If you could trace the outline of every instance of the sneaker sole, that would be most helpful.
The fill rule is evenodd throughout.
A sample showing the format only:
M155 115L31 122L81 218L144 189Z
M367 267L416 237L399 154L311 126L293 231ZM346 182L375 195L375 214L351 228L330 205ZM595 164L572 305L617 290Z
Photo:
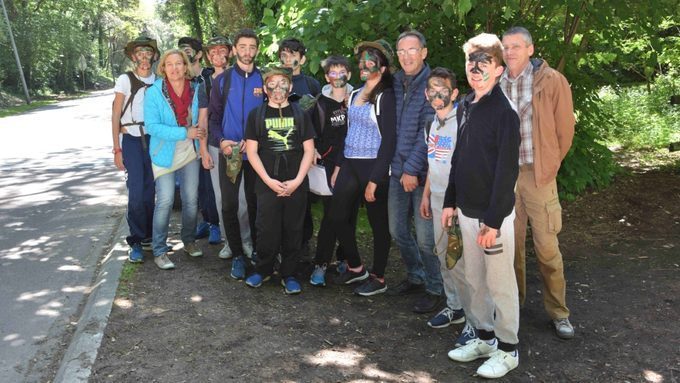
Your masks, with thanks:
M204 256L203 255L203 252L197 253L190 253L185 251L186 254L190 256L195 258L200 257Z
M432 323L428 321L427 324L430 327L436 329L446 328L447 327L454 323L455 322L447 322L444 324L440 325L436 325L430 324ZM459 346L457 345L456 345L457 347Z
M145 262L142 260L144 259L134 260L130 258L128 258L128 262L131 263L136 264Z
M476 372L476 374L484 378L491 379L495 379L500 378L506 375L511 371L517 368L519 366L514 366L506 371L505 373L501 374L486 374L482 372L479 371L479 368Z
M344 282L345 285L353 284L354 283L365 280L366 279L370 276L366 270L363 275L350 279Z
M233 255L224 256L219 254L218 253L218 258L226 260L234 258L233 257Z
M235 276L234 274L230 274L230 277L236 280L242 280L245 278L243 277Z
M484 354L475 356L468 358L459 358L457 359L451 356L451 350L447 355L450 359L459 362L468 362L473 361L479 359L485 359L490 357L493 352L493 351L487 354Z
M369 292L356 292L354 293L360 296L371 296L383 293L387 290L387 286L383 287L383 288Z
M284 288L284 293L287 295L294 295L299 294L301 293L301 289L299 290L288 290L285 285L285 281L283 280L281 280L281 284Z
M314 282L310 280L310 285L317 287L326 287L326 283L325 282L323 283L314 283Z
M445 328L451 325L452 324L461 324L465 322L466 318L464 317L457 319L446 323L441 325L432 325L431 322L428 321L427 323L429 327L437 329L444 328ZM455 345L458 347L461 347L457 345Z
M266 277L258 284L252 284L247 281L244 283L248 286L253 288L257 288L261 287L263 283L267 282L270 278L269 275L268 277Z

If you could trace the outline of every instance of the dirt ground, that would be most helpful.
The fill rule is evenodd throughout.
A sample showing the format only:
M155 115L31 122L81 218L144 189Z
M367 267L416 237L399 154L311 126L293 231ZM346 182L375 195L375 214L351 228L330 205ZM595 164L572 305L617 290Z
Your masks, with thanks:
M220 247L201 242L207 255L194 260L180 250L171 256L178 268L171 272L159 271L148 253L145 263L136 267L131 278L122 282L92 375L92 382L457 382L479 381L474 372L481 362L457 363L446 358L462 325L436 330L425 325L430 316L411 313L414 297L376 296L370 299L354 296L350 288L333 285L317 289L305 283L300 296L284 296L278 280L266 283L261 289L252 289L228 277L230 262L216 257ZM577 337L568 341L557 339L542 306L542 286L533 255L528 259L528 301L521 311L520 344L520 366L500 381L511 382L678 382L680 378L680 301L680 160L673 166L652 170L639 167L621 174L607 190L589 193L572 202L564 202L564 228L560 237L568 284L567 297ZM397 283L405 274L394 245L386 278L389 286Z

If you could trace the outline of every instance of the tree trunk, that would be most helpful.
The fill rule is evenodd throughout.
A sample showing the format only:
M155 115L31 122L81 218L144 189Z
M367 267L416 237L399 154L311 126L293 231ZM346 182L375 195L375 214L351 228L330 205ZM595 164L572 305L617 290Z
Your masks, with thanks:
M195 37L202 40L203 36L203 31L200 20L199 7L196 0L188 0L188 8L192 22L192 27Z

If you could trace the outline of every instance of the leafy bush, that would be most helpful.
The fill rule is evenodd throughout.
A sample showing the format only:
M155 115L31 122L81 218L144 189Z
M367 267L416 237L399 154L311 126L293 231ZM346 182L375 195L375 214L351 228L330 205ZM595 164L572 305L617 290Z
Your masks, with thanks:
M666 147L670 142L680 141L680 105L670 105L670 97L674 94L680 94L680 88L674 88L670 76L665 75L657 77L651 88L651 92L648 91L645 85L638 85L625 88L603 87L600 93L601 102L599 107L611 116L611 120L601 126L599 130L603 139L610 145L617 145L627 149L654 148Z

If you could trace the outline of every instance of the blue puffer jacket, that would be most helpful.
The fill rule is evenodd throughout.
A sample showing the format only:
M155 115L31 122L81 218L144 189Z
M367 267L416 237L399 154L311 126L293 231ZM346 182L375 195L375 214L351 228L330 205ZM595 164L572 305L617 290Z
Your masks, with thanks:
M169 168L172 166L176 142L187 139L187 129L178 125L174 112L162 92L162 88L163 78L155 81L153 85L146 90L144 101L144 112L145 130L151 137L149 147L149 151L152 163L160 167ZM191 112L192 121L192 125L197 124L199 111L198 104L198 92L194 88ZM198 140L194 140L194 144L198 149ZM192 88L195 87L194 82L190 82Z
M391 176L399 179L403 173L419 177L420 184L424 184L427 174L427 147L423 139L425 126L433 117L434 111L425 97L426 83L431 70L426 63L421 72L412 79L407 94L404 94L404 71L399 71L394 76L394 89L396 101L397 135L396 151L391 164Z

